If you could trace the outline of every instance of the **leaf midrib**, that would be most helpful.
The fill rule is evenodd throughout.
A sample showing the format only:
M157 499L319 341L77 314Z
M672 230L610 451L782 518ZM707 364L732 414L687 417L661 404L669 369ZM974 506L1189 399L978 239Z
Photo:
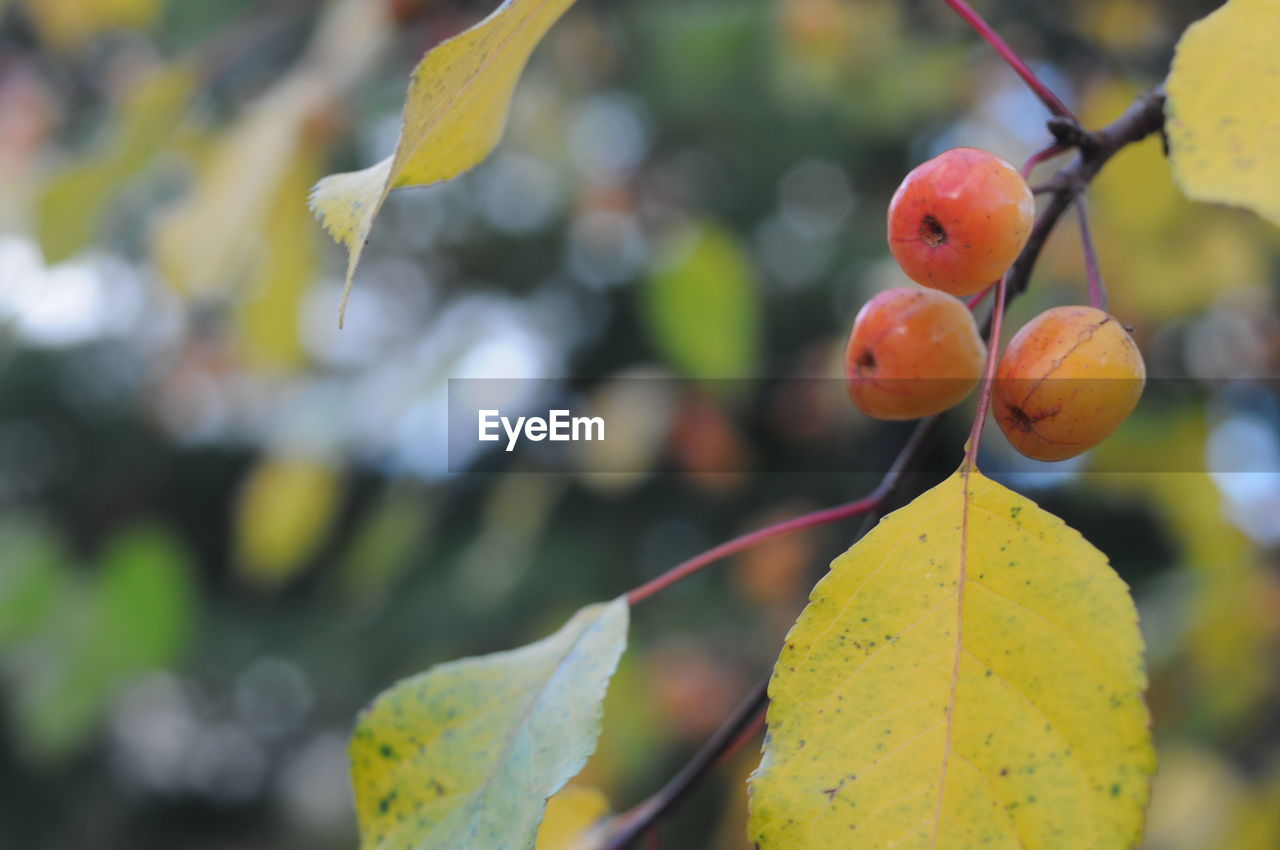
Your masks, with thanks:
M949 692L949 700L946 719L946 733L935 808L931 848L937 850L947 777L953 744L954 723L961 658L963 652L964 594L967 571L969 524L969 508L971 500L970 478L975 466L967 460L962 475L962 505L960 547L956 595L956 631L953 666Z

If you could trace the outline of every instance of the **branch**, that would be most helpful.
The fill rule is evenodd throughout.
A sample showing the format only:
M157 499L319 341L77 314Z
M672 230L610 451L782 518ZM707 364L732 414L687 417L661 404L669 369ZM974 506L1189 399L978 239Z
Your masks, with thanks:
M1087 141L1072 163L1062 169L1046 187L1051 198L1034 225L1027 244L1010 270L1007 283L1006 304L1027 289L1034 267L1050 233L1069 207L1074 197L1090 183L1106 162L1120 150L1161 130L1164 124L1164 89L1162 84L1138 96L1119 118L1099 131L1083 133Z
M716 763L734 742L740 739L742 733L753 725L757 717L767 704L768 676L758 683L721 726L686 765L656 793L615 821L610 830L611 835L601 850L622 850L647 831L665 813L683 798Z

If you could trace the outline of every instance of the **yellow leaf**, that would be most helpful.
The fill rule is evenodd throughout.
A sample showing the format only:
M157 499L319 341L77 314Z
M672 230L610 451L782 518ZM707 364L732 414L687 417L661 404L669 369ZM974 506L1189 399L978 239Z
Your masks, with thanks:
M61 50L75 50L101 32L123 28L139 29L148 27L157 19L161 6L160 0L27 0L27 9L42 37L54 47Z
M777 848L976 848L1126 848L1138 842L1154 759L1142 694L1146 681L1135 609L1124 585L1097 550L1072 529L1025 498L972 471L960 471L884 521L834 563L789 635L770 684L769 735L762 764L752 780L751 834L762 850Z
M254 102L220 140L198 170L191 192L169 210L154 232L153 251L158 266L170 283L185 294L205 297L225 294L250 277L263 257L266 227L288 173L308 141L309 123L332 109L351 84L373 63L388 35L386 4L355 0L332 3L300 63Z
M183 118L196 81L189 67L175 67L150 75L140 82L121 104L119 117L104 148L61 171L42 192L36 211L36 231L46 262L52 264L66 260L85 247L96 237L102 220L108 211L108 204L127 179L146 166L176 132Z
M427 185L454 177L481 162L498 143L506 122L514 89L531 53L554 22L571 6L574 0L506 0L491 15L473 27L429 51L415 69L407 95L400 138L392 156L362 171L327 176L314 187L311 207L331 235L349 250L346 284L339 320L340 325L354 274L374 220L389 192L396 188Z
M307 81L295 78L270 92L222 138L200 170L192 192L169 211L157 226L153 247L156 261L168 282L186 294L205 297L229 291L249 273L263 247L263 231L285 173L300 145L302 128L312 102Z
M1166 126L1174 172L1184 192L1195 200L1244 206L1280 225L1280 126L1274 105L1280 97L1280 0L1230 0L1225 5L1187 29L1178 44L1167 87L1168 98Z
M525 850L532 847L549 798L581 770L599 735L601 702L624 647L629 614L625 598L584 608L555 634L520 649L446 663L401 682L379 696L359 720L351 742L352 779L363 850Z
M265 219L262 247L249 278L245 295L238 305L239 342L246 361L252 366L278 370L290 370L302 365L305 359L300 330L301 301L316 272L319 259L314 228L302 197L319 171L316 146L304 143L283 175Z
M315 461L271 458L263 461L251 471L241 490L237 507L236 538L239 565L244 574L256 583L270 586L285 581L304 565L315 549L338 507L340 492L338 477L330 467Z
M605 795L596 788L577 785L568 785L548 801L546 813L539 830L535 850L594 850L601 845L599 827L609 812L609 802Z

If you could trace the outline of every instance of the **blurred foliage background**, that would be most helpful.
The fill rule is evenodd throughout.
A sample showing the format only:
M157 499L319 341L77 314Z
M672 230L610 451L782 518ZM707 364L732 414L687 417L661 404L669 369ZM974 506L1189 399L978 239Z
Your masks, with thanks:
M884 247L884 207L901 174L928 155L964 143L1020 161L1047 141L1040 104L940 3L917 0L582 0L548 35L519 87L505 140L491 160L450 184L393 195L372 234L343 332L335 327L343 258L306 211L306 191L322 174L377 162L394 144L408 73L426 49L477 20L494 4L469 0L7 0L0 8L0 848L349 848L355 845L344 745L356 711L391 682L441 660L515 646L549 631L581 604L614 596L731 534L866 492L887 464L906 431L868 422L815 382L744 381L723 392L654 377L838 377L842 339L857 308L874 291L904 282ZM1114 312L1134 328L1151 372L1178 390L1150 400L1108 445L1052 473L1013 456L989 430L988 460L1105 551L1136 592L1149 645L1154 726L1161 753L1147 846L1164 850L1280 848L1280 406L1274 392L1280 349L1278 233L1249 215L1182 201L1154 138L1119 155L1093 187L1091 209ZM853 538L852 524L776 540L679 586L637 610L629 652L609 694L602 747L583 777L626 808L668 777L766 670L816 575ZM982 11L1089 123L1105 123L1166 71L1177 35L1213 2L991 0ZM625 457L599 458L583 443L576 473L541 472L537 455L449 462L445 444L448 378L515 377L510 406L533 411L565 397L626 429ZM664 826L665 847L745 849L745 777L757 756L749 746ZM1084 299L1079 241L1068 220L1054 239L1010 328L1047 306ZM969 412L948 418L931 469L957 462Z

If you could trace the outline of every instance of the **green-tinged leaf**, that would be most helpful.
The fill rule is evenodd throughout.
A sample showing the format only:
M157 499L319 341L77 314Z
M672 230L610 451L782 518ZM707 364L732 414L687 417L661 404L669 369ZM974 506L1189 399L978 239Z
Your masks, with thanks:
M1137 615L1126 588L1101 553L1057 518L977 472L960 471L885 520L834 563L789 635L770 684L769 730L763 762L752 780L751 836L762 850L842 847L959 850L980 847L1046 850L1132 848L1140 838L1154 760L1142 692L1146 685Z
M60 172L43 191L36 208L36 234L46 261L55 264L67 259L90 244L97 235L114 197L128 179L147 165L172 137L182 120L195 85L195 77L187 67L178 67L151 74L135 88L120 107L120 115L103 148Z
M1174 172L1184 192L1193 199L1246 207L1280 225L1280 129L1276 117L1276 104L1280 96L1280 0L1230 0L1225 5L1187 29L1178 44L1167 86L1166 129Z
M645 309L651 337L673 365L693 378L732 378L752 376L758 361L760 312L757 282L750 263L735 235L713 223L693 223L672 238L661 251L645 292Z
M578 773L595 747L600 728L601 702L625 644L629 610L624 598L583 608L554 635L520 649L438 665L385 691L360 718L351 743L352 776L363 850L531 850L548 800Z
M110 691L107 672L99 664L96 600L92 587L87 584L72 584L61 597L52 622L16 661L9 672L14 681L11 691L12 713L19 735L21 749L27 757L42 761L55 761L68 756L87 742L104 712Z
M195 620L195 595L188 556L175 539L160 529L142 526L115 539L104 554L98 570L81 582L70 582L59 598L53 621L41 633L14 672L16 679L14 715L22 731L21 742L27 753L39 759L56 760L72 753L89 739L117 688L132 675L174 664L186 646Z
M104 666L121 675L169 666L177 659L189 640L195 619L196 603L188 554L169 533L159 528L140 526L115 539L102 556L98 585L97 645L102 653Z
M572 4L574 0L506 0L486 19L428 52L414 71L406 99L401 134L392 156L362 171L328 176L316 184L311 201L314 212L334 239L347 247L349 255L343 311L359 259L375 218L391 189L426 185L450 179L480 163L496 146L505 126L514 89L531 53L551 26Z
M68 555L45 527L30 521L12 520L0 525L0 651L19 643L39 632L49 620L68 584Z

